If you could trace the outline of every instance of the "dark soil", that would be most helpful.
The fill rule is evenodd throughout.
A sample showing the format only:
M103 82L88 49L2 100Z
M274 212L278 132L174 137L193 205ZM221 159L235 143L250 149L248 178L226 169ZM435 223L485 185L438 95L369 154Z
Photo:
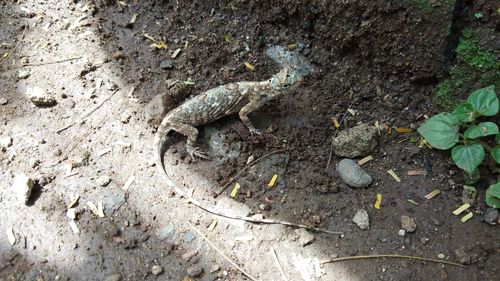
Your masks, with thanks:
M202 264L205 272L196 280L247 280L200 238L186 242L190 221L205 232L213 217L173 196L148 162L152 156L154 130L146 124L142 107L155 96L167 91L165 80L172 79L196 81L187 94L193 95L218 85L236 81L265 80L279 70L263 53L267 46L296 44L303 49L301 53L316 66L316 71L294 90L250 116L257 127L265 132L263 137L252 137L235 115L207 125L225 134L225 146L241 143L241 155L235 159L191 162L185 153L183 137L167 155L168 167L186 189L195 187L195 196L209 203L215 202L211 195L244 167L250 156L258 157L275 150L289 148L276 159L276 170L283 169L277 188L265 188L275 170L254 168L237 180L242 187L235 200L268 217L344 232L343 237L317 233L314 242L306 247L292 247L293 229L270 226L245 226L255 237L250 243L230 242L236 239L232 227L218 227L207 236L236 262L261 280L280 280L281 276L268 252L271 247L278 249L280 259L287 259L283 270L295 280L495 280L500 268L500 238L497 227L483 223L484 189L497 178L485 171L471 221L464 223L450 212L462 205L463 174L451 162L447 153L420 147L407 140L418 134L396 134L396 127L417 128L425 118L441 110L432 94L434 87L447 73L447 64L453 63L454 33L464 26L493 29L498 43L498 14L487 1L464 2L459 24L454 25L454 1L165 1L130 1L127 6L104 0L88 6L86 24L74 30L57 29L66 17L73 24L86 1L52 4L57 10L26 2L0 4L0 42L14 42L24 31L26 44L13 53L18 59L12 67L10 59L0 66L2 93L10 102L0 108L2 137L28 130L30 140L44 138L48 143L43 148L33 149L25 138L18 145L19 155L10 160L11 147L0 153L2 189L7 190L12 181L11 175L23 170L35 177L53 174L56 180L42 188L40 196L29 209L17 214L14 199L6 191L0 192L0 226L2 233L12 226L25 245L19 242L11 247L4 235L0 239L0 280L33 280L43 275L47 280L56 276L73 280L102 280L114 272L120 272L124 280L182 280L189 265ZM334 167L342 159L330 155L330 141L335 132L332 117L342 120L340 129L349 128L361 122L381 125L379 145L372 154L375 159L362 166L375 180L368 189L351 189L341 182ZM85 209L85 201L124 197L124 203L105 219L97 219L87 210L77 220L82 233L75 237L66 225L66 205L70 191L82 194L80 208ZM397 254L435 258L441 253L448 261L458 261L462 256L455 253L462 249L471 262L467 268L399 259L361 260L322 265L319 276L313 262L337 255ZM53 132L68 123L66 111L77 117L102 100L102 95L91 101L83 97L98 79L117 84L120 94L83 125L73 127L59 134ZM47 109L32 108L23 94L24 86L42 81L57 94L66 93L57 106ZM83 55L89 60L66 63L67 68L41 66L27 82L17 79L16 67L25 55L33 63ZM112 145L113 152L90 161L75 178L64 179L63 164L81 149L95 152ZM417 231L399 237L400 216L406 214L416 219ZM351 221L358 209L366 209L370 217L370 230L361 230ZM171 222L178 228L173 238L165 240L157 236L158 229ZM96 187L94 179L103 173L112 175L112 188ZM168 49L152 50L146 35L165 40ZM131 192L121 195L120 188L131 174L138 178ZM478 22L470 19L478 9L492 15ZM181 256L195 247L201 253L188 262ZM156 278L150 272L153 264L163 265L164 273ZM42 161L41 169L29 168L29 157L36 157ZM199 143L202 148L208 147L207 131L202 128ZM173 70L161 70L160 61L173 59ZM127 111L133 117L128 125L120 124L120 116ZM429 201L423 197L437 187L443 192ZM377 194L384 196L380 211L372 207ZM407 176L409 170L425 170L427 175ZM386 172L393 169L402 180L399 184ZM133 86L136 102L129 100L126 90ZM115 146L117 140L131 142L132 148ZM90 29L95 39L77 37ZM222 269L211 274L210 268L216 262ZM63 149L63 156L53 156L53 149ZM248 71L243 62L254 64L255 71ZM297 256L308 257L303 269ZM183 49L176 59L170 57L177 48ZM28 14L19 7L28 7L35 15ZM134 14L138 15L135 24L129 23ZM356 110L356 115L346 113L348 109ZM46 225L52 232L42 232Z

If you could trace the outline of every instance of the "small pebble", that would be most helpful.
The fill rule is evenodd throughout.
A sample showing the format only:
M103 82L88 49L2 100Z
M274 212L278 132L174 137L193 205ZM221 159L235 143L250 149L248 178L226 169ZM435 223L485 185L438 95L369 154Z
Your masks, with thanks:
M487 208L484 214L484 218L485 222L491 225L496 225L499 218L499 213L498 209L494 208Z
M105 277L104 281L118 281L122 280L122 278L120 274L119 273L115 273L110 275L109 275Z
M3 137L5 138L0 138L0 147L8 147L12 146L13 141L12 137Z
M410 218L410 217L406 215L402 215L401 218L401 226L403 230L410 233L415 231L417 226L413 218Z
M8 103L8 99L4 98L0 98L0 105L6 105Z
M37 167L40 162L38 162L40 161L34 158L30 158L29 161L29 165L32 169L33 168Z
M62 153L62 151L58 148L53 151L53 156L60 156Z
M436 256L440 259L444 259L445 257L445 255L441 253Z
M173 68L173 61L168 59L161 61L160 66L161 69L169 70Z
M372 177L367 173L354 161L350 159L344 159L339 162L337 169L338 174L339 172L340 177L345 183L351 187L356 188L364 188L369 186L372 181Z
M364 230L369 228L369 218L368 214L366 210L362 209L363 210L358 210L358 211L355 215L352 221L361 229Z
M16 193L19 200L20 201L25 204L27 203L32 191L34 184L33 180L23 173L22 173L15 175L14 181L12 185L12 190Z
M217 264L213 264L215 265L212 265L210 269L210 273L212 273L216 272L220 270L220 266Z
M31 74L28 70L24 69L20 69L18 73L18 78L20 79L24 79L28 78Z
M203 272L203 268L198 264L191 265L193 266L188 267L187 272L189 276L194 277L198 276Z
M27 88L25 93L28 98L29 98L31 102L37 106L51 106L56 104L57 102L53 96L41 88L36 86L34 87L29 87Z
M403 229L400 229L398 232L398 236L404 237L406 233L407 232Z
M315 240L315 236L311 233L304 229L297 229L296 228L295 233L299 235L299 239L298 241L301 246L305 246L311 243Z
M186 243L190 243L196 239L196 236L191 232L189 231L184 234L184 240Z
M128 112L125 112L121 114L120 121L125 124L129 123L131 116Z
M104 176L100 176L100 177L96 179L97 184L101 186L107 186L111 181L110 177L105 175Z
M163 272L163 268L161 266L157 265L156 265L152 267L151 271L153 275L157 276L161 274Z

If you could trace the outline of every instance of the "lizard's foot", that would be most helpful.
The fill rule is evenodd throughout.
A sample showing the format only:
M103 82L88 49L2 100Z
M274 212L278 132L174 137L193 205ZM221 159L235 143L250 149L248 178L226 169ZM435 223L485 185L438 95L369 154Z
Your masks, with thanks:
M263 135L262 131L259 130L255 128L249 128L249 131L252 136L257 135L257 136L261 136Z
M209 160L210 158L208 154L200 149L199 147L189 146L189 144L186 148L187 151L193 160L197 160L195 158L195 156L202 159Z

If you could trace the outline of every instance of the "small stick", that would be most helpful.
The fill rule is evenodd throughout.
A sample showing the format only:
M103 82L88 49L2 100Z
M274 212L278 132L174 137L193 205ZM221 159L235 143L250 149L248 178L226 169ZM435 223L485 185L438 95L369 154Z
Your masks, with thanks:
M213 195L214 198L216 198L225 191L226 188L236 179L245 171L258 162L274 154L289 150L289 148L284 148L266 154L262 156L248 164L233 176L221 189L214 194Z
M204 235L196 228L190 223L192 222L187 221L191 228L196 232L216 251L225 259L232 265L251 280L253 281L257 281L258 280L250 275L250 274L240 267L233 261L228 257L219 249Z
M103 104L111 99L118 91L119 90L115 90L111 95L106 98L99 104L90 111L82 116L80 122L87 118L89 116L101 107L102 107ZM60 133L73 126L77 123L75 122L72 123L64 127L57 130L56 133Z
M26 25L24 29L20 39L17 41L15 47L9 52L13 54L17 49L20 44L24 39L28 25L26 20ZM6 62L9 58L9 56L0 62L0 66L1 65Z
M62 63L74 60L77 60L82 58L80 55L79 57L75 57L69 58L53 61L46 62L34 63L23 64L23 65L11 68L11 69L20 68L27 66L41 66L55 64Z
M271 248L271 252L273 255L275 261L278 266L279 269L284 278L285 281L288 281L289 280L286 275L277 256L277 254L274 248Z
M325 168L325 173L327 172L330 165L333 154L333 144L331 143L329 156L326 167ZM346 110L340 121L340 124L342 124L347 115L348 111ZM337 127L336 130L334 134L333 138L337 137L339 130ZM350 108L352 104L352 103L347 107Z
M442 260L428 258L415 256L411 256L392 254L383 254L381 255L374 255L356 256L344 257L326 260L320 261L321 264L331 263L335 262L351 260L366 259L391 258L409 259L416 260L425 261L438 263L467 268L467 266L458 263Z

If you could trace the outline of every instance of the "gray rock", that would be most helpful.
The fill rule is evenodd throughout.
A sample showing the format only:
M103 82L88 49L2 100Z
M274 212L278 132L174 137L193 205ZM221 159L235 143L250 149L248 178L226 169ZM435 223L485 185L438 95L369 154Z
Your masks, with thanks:
M28 98L29 98L31 102L37 106L51 106L56 104L57 103L54 97L50 94L45 91L42 88L34 86L36 87L28 87L25 93Z
M158 265L154 265L151 270L151 271L154 276L158 276L159 275L163 272L163 268L162 267Z
M18 78L20 79L24 79L28 78L31 74L28 70L24 69L20 69L18 73Z
M484 218L485 222L491 225L496 225L499 218L499 213L498 209L494 208L487 208L484 214Z
M103 175L96 179L96 183L101 186L106 186L111 182L111 178L109 176Z
M358 211L353 218L353 222L361 229L364 230L369 228L369 217L367 211L363 209L359 210Z
M9 137L0 138L0 147L8 147L12 146L13 141L12 137L8 136Z
M151 126L155 128L159 126L162 121L163 117L171 110L176 107L173 99L170 95L166 94L162 94L154 97L145 107L145 115L147 123Z
M194 277L199 276L202 272L203 274L203 269L199 264L195 264L187 268L187 274L192 277Z
M407 232L403 229L400 229L398 232L398 236L404 237L406 233Z
M339 162L337 169L341 179L348 185L355 188L364 188L369 186L372 181L372 177L368 174L354 161L350 159L344 159Z
M406 232L410 232L410 233L415 231L417 226L413 218L410 218L410 217L406 215L402 215L401 218L401 226Z
M357 126L350 129L344 130L335 138L332 139L333 150L335 155L342 157L352 158L365 156L372 152L377 144L377 129L374 127L367 124L361 124Z
M118 281L122 280L122 276L118 273L115 273L111 274L105 277L104 281Z
M4 98L0 98L0 105L6 105L8 103L8 99Z
M157 230L156 235L157 235L159 239L163 240L169 238L173 236L175 232L175 227L172 223L168 223L168 224L164 226Z
M162 60L160 64L160 68L162 69L169 70L173 68L173 64L174 64L172 60L168 59L164 59L166 60Z
M25 204L27 203L31 195L34 184L33 180L23 173L22 173L15 175L14 181L12 185L12 189L16 195L19 201L20 201Z

